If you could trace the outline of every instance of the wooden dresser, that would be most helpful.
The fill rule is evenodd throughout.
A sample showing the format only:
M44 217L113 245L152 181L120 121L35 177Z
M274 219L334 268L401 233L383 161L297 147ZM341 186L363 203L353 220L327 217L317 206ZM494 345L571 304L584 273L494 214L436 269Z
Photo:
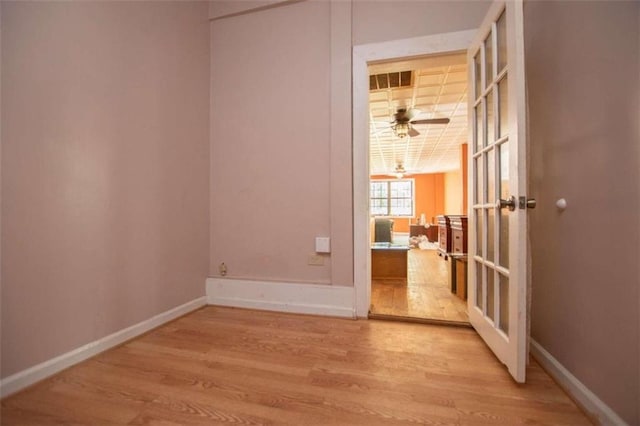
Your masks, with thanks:
M467 235L468 231L467 224L467 216L449 216L451 229L451 238L452 240L450 253L457 254L467 254L467 242L468 238Z
M449 216L441 215L436 217L439 229L439 235L438 239L439 245L439 250L442 252L447 253L451 252L451 232L450 221Z
M439 251L444 254L451 255L461 255L467 253L467 217L463 215L442 215L437 217L439 229Z

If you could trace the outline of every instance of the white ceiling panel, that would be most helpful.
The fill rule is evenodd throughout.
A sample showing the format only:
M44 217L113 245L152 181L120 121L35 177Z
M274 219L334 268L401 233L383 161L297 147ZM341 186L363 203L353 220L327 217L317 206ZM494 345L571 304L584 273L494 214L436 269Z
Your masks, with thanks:
M411 87L380 89L370 91L370 166L372 174L391 174L399 162L403 163L404 167L414 173L433 173L450 171L459 169L460 144L467 141L467 107L466 103L468 86L465 54L447 55L445 63L438 57L407 60L401 62L376 65L376 70L381 69L386 72L408 71L413 64L417 67L411 70L414 74ZM449 124L417 124L412 127L419 132L418 136L398 138L388 125L393 122L395 113L398 107L416 108L420 111L412 120L432 118L450 118Z

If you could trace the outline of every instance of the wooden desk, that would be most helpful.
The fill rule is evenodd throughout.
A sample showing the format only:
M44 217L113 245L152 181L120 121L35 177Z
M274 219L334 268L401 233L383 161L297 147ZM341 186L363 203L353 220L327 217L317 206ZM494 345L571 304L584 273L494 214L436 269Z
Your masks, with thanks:
M406 279L408 274L408 265L407 260L409 247L402 245L395 245L387 243L373 243L371 249L372 279L380 278L384 279L393 278L402 278Z

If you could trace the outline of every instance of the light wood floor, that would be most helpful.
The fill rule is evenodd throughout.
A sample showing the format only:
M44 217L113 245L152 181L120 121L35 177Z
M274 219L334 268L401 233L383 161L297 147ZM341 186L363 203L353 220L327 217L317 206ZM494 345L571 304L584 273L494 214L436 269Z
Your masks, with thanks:
M226 308L206 307L69 369L3 401L0 412L2 425L213 425L217 424L364 425L396 425L409 424L438 425L586 425L591 423L535 362L527 369L527 385L516 385L502 366L473 331L466 328L369 320L353 320L273 313Z
M398 279L372 280L371 301L371 314L419 318L446 321L468 323L467 305L465 301L451 293L448 281L448 268L449 262L438 256L436 250L429 250L411 249L408 254L408 276L406 280Z

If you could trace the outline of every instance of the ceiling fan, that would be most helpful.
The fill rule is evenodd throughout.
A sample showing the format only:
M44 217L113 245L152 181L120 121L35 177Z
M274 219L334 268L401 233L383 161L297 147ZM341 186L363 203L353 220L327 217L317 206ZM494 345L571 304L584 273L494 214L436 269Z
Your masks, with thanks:
M393 173L388 174L391 176L394 176L399 179L400 179L410 174L405 168L402 161L398 161Z
M384 123L400 138L403 138L407 136L414 137L420 134L413 126L415 125L430 124L448 124L451 120L448 118L414 119L421 112L414 108L399 107L394 115L394 120L389 123Z

